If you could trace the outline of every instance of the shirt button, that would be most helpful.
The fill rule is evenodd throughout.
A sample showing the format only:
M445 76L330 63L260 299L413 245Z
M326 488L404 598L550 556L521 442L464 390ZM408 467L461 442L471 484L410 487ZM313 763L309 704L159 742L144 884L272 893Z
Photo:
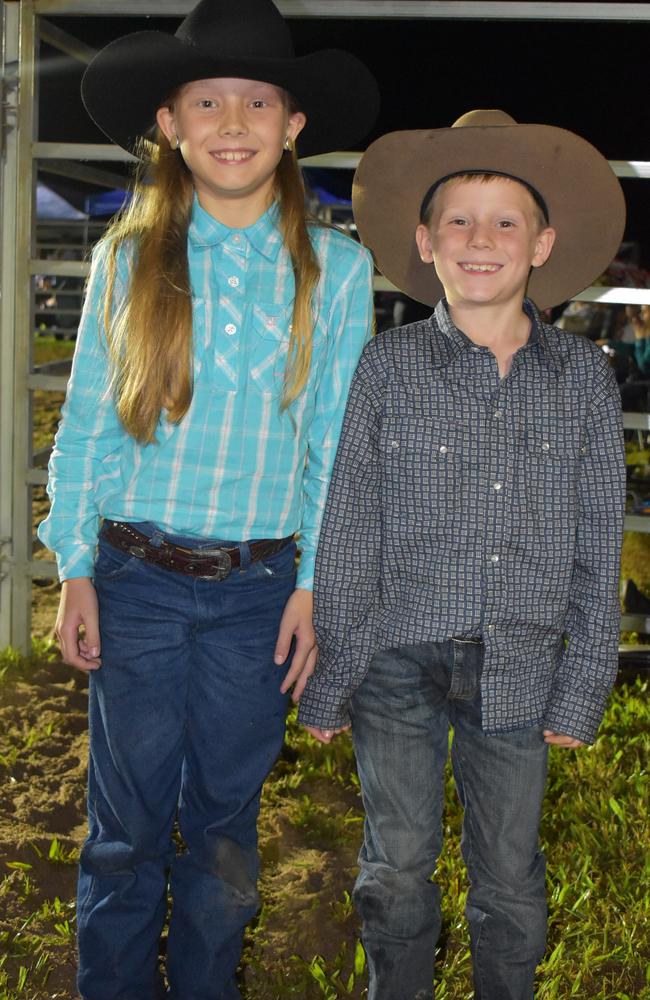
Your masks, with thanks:
M398 448L399 446L399 442L396 440L392 440L390 443L391 447L394 448Z
M486 630L488 634L494 634L495 628L494 624L491 623L486 625Z
M496 564L499 562L500 558L498 554L492 554L490 557L490 561L494 564Z
M439 451L442 455L447 454L449 448L445 445L441 445L439 449Z
M226 333L230 336L234 335L237 331L237 328L234 324L230 323L224 327Z
M501 490L503 485L501 481L497 481L493 483L493 489L497 492Z
M495 410L493 416L497 419L501 419L503 416L503 411L501 410Z
M548 452L550 450L550 446L549 442L545 441L543 441L541 447L544 452Z
M229 276L228 281L229 286L234 288L239 287L240 282L238 277L234 276Z
M241 237L239 234L235 233L232 237L232 242L237 245L241 243Z

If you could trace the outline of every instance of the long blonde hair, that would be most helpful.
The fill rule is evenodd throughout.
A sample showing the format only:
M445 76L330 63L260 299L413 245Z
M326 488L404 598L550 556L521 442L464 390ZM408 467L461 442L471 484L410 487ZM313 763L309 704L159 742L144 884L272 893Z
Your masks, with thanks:
M174 151L160 129L156 130L156 145L144 142L130 206L111 224L105 238L109 245L107 286L104 304L104 320L113 372L112 384L118 416L127 431L142 445L153 442L163 406L169 422L178 423L188 411L192 398L192 303L187 246L194 191L191 174L178 151ZM275 173L274 193L280 207L280 229L294 269L295 291L291 332L280 407L285 411L301 393L309 377L314 319L314 294L321 272L310 238L307 223L304 186L295 150L284 152ZM126 242L133 247L132 269L126 299L116 310L114 304L118 249Z

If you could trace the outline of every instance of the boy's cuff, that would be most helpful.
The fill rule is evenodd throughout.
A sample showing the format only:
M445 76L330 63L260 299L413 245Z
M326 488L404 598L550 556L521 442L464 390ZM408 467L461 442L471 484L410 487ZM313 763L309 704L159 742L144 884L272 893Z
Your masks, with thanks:
M607 698L579 701L576 690L562 692L558 691L553 694L544 721L544 728L582 741L587 744L592 744L595 740L605 709Z
M349 697L346 691L331 684L324 678L325 683L319 683L320 678L313 675L308 681L298 705L298 721L303 725L307 725L323 729L334 729L350 725L350 718L347 708Z

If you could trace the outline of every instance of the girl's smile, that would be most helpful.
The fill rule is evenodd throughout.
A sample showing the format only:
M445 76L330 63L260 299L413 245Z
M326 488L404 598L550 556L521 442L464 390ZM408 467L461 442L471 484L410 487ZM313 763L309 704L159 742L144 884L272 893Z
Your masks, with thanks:
M238 164L250 160L255 154L255 150L243 149L225 149L212 151L211 155L220 162Z

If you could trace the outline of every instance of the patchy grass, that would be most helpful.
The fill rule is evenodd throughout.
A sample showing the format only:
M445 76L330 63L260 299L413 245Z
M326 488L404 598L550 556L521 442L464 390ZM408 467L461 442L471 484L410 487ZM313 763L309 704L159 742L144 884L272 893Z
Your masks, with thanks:
M537 1000L650 1000L650 927L647 846L648 681L640 678L616 688L597 745L578 752L552 751L542 834L549 865L549 947L538 980ZM10 653L0 657L0 947L0 1000L68 1000L74 996L74 907L75 861L84 831L83 805L85 761L84 679L65 670L48 644L40 644L28 664ZM245 1000L334 1000L366 995L366 967L350 897L362 831L362 811L349 738L339 738L329 748L316 745L291 719L285 749L265 789L260 824L262 912L247 934L241 988ZM469 1000L473 993L467 934L463 918L466 884L459 848L460 813L451 779L446 789L446 844L436 874L444 890L443 929L438 950L436 1000Z
M57 646L49 639L32 640L31 656L23 656L15 650L10 648L0 651L0 682L19 679L26 680L32 679L34 672L47 667L51 664L60 661L60 656Z
M548 792L542 826L542 841L548 858L549 936L547 955L538 975L537 1000L562 1000L572 997L606 1000L650 1000L650 917L647 839L648 681L640 678L616 688L596 746L577 752L551 751ZM307 857L311 880L330 869L334 849L337 873L334 884L325 884L316 903L310 895L309 881L302 880L296 893L290 841L279 855L266 856L263 876L264 910L249 937L246 980L249 1000L269 1000L293 996L312 998L364 997L365 973L350 896L362 821L350 742L341 738L328 748L317 747L298 729L291 726L288 743L289 759L283 758L266 790L265 804L272 816L290 789L295 798L286 816L317 857ZM473 996L469 940L463 916L466 893L465 871L460 856L461 813L450 774L446 790L446 843L435 874L443 889L443 927L438 949L436 1000L464 1000ZM312 927L311 952L305 938L304 923ZM350 880L341 892L340 869ZM263 832L269 819L263 815Z

